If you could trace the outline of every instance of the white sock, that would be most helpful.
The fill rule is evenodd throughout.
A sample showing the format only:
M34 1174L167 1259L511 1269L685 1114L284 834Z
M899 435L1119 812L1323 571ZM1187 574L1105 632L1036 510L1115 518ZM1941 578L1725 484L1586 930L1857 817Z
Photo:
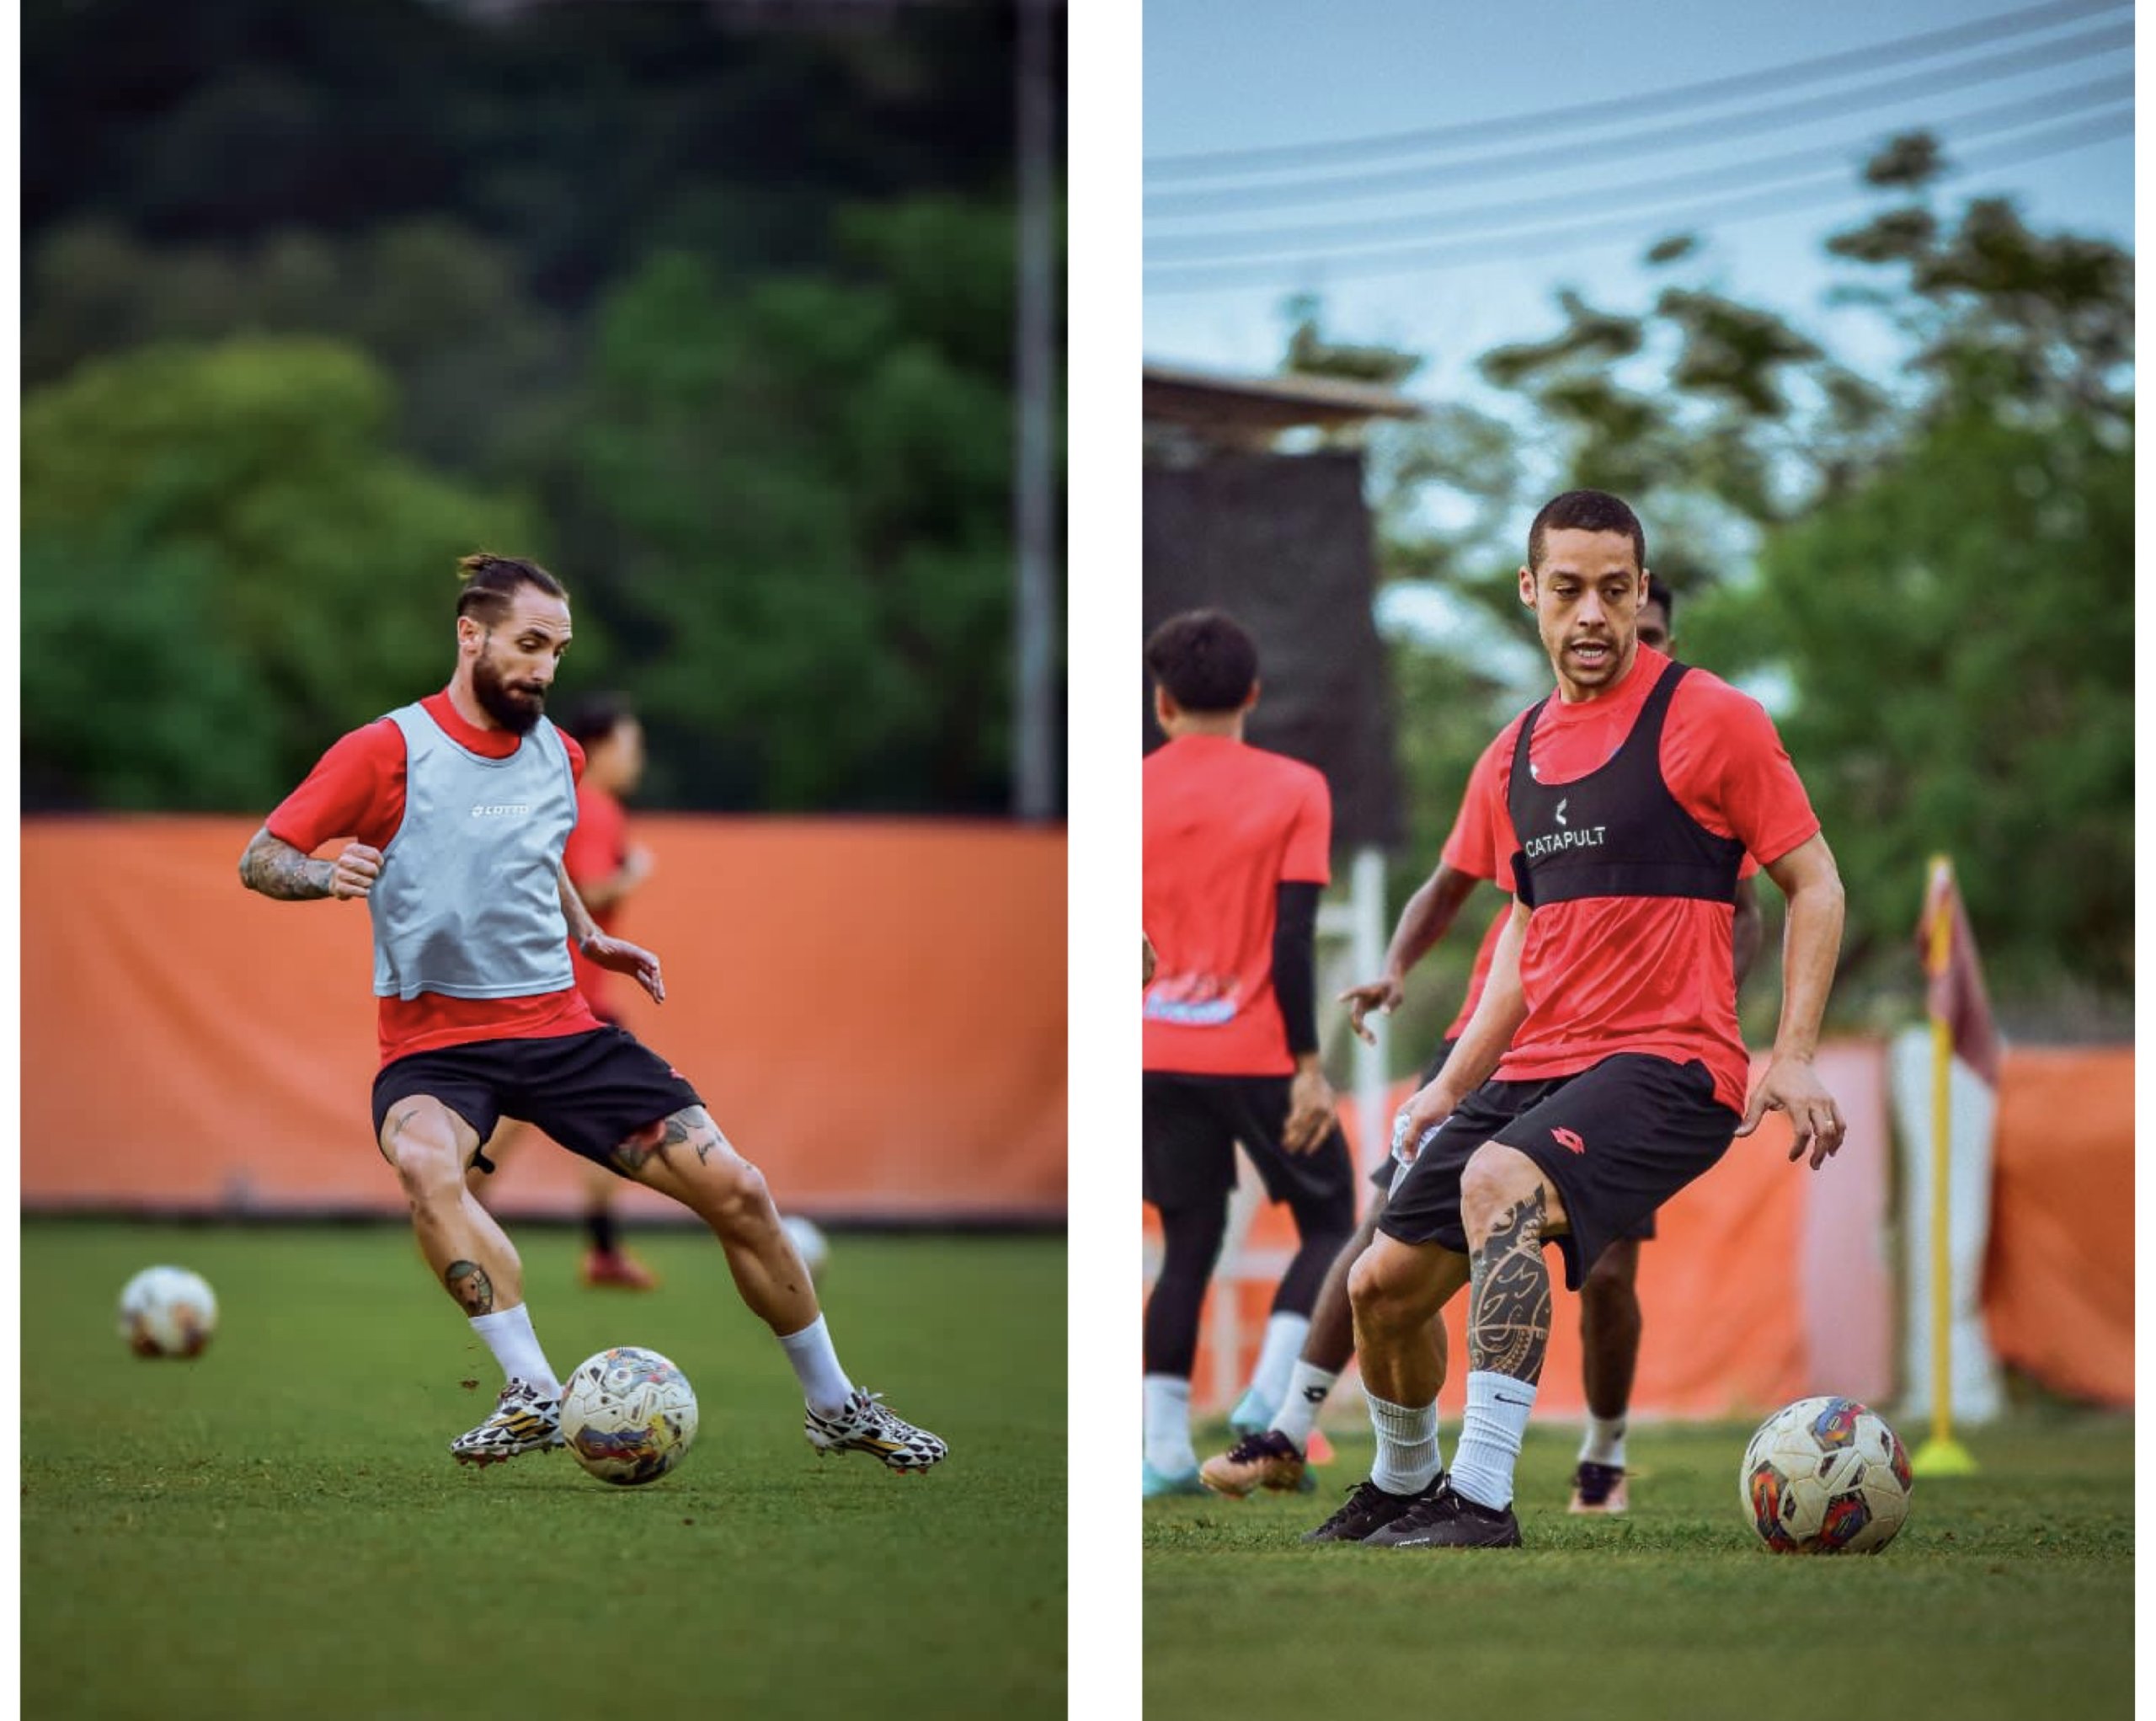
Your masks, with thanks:
M508 1380L522 1380L557 1398L563 1390L538 1342L526 1305L520 1305L468 1318L472 1329L487 1343Z
M1145 1460L1161 1476L1182 1476L1196 1468L1197 1460L1189 1430L1190 1382L1187 1378L1161 1375L1144 1376L1144 1450Z
M1270 1427L1288 1435L1299 1450L1306 1451L1316 1416L1337 1376L1337 1371L1327 1371L1298 1360L1294 1365L1280 1407Z
M1257 1365L1251 1382L1251 1391L1265 1404L1278 1408L1284 1401L1290 1374L1295 1365L1310 1322L1306 1315L1277 1312L1269 1317Z
M794 1334L779 1336L779 1341L795 1371L808 1407L820 1415L831 1418L845 1408L855 1388L839 1362L824 1317L820 1313L814 1323Z
M1417 1408L1390 1403L1367 1392L1366 1398L1377 1441L1377 1453L1370 1479L1381 1489L1397 1494L1413 1494L1426 1488L1444 1467L1438 1439L1437 1409L1434 1401Z
M1590 1414L1579 1456L1580 1461L1620 1468L1625 1466L1625 1439L1627 1424L1625 1417L1606 1419Z
M1492 1371L1473 1371L1467 1376L1467 1404L1451 1472L1452 1487L1465 1499L1495 1510L1508 1507L1513 1499L1514 1469L1537 1391L1537 1387Z

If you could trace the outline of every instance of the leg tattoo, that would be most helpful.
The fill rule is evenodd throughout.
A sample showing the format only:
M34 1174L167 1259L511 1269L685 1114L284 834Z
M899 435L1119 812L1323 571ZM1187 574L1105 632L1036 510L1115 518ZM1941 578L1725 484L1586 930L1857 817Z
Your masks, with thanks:
M706 1162L714 1148L728 1145L723 1135L700 1108L687 1108L639 1130L616 1144L611 1155L614 1165L627 1175L634 1176L654 1157L664 1161L668 1148L684 1143L692 1146L700 1162Z
M489 1275L481 1264L467 1260L457 1260L451 1263L443 1275L448 1290L470 1317L492 1313L495 1296Z
M1532 1385L1538 1382L1545 1359L1551 1315L1551 1285L1542 1252L1546 1201L1539 1188L1534 1195L1508 1207L1470 1257L1470 1305L1468 1329L1470 1367L1479 1371L1500 1373Z

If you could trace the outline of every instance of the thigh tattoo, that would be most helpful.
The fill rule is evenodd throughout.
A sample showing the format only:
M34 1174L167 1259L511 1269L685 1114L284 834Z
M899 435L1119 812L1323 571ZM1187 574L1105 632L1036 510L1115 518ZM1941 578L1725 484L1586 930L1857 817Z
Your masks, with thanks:
M633 1176L655 1158L664 1163L670 1148L685 1144L693 1150L700 1164L707 1161L713 1149L728 1146L725 1138L701 1106L686 1108L625 1138L611 1150L612 1162L624 1173Z

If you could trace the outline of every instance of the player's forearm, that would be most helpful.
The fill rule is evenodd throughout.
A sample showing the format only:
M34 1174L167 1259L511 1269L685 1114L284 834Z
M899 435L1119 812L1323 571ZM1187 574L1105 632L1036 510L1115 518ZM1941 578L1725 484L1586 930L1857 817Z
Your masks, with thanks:
M270 833L266 826L259 829L247 846L239 863L239 876L246 887L274 900L302 901L330 897L334 866L329 860L313 858Z
M1519 975L1519 960L1524 941L1525 916L1514 909L1493 951L1492 964L1481 998L1439 1076L1454 1094L1464 1095L1490 1078L1528 1013Z
M1444 938L1478 880L1443 863L1405 904L1385 954L1385 971L1388 977L1398 982Z
M1831 869L1806 880L1790 895L1784 950L1783 1003L1773 1051L1774 1057L1811 1060L1816 1053L1820 1027L1838 960L1844 918L1844 891L1838 876Z
M598 933L599 928L563 867L558 865L558 893L571 942L581 947Z

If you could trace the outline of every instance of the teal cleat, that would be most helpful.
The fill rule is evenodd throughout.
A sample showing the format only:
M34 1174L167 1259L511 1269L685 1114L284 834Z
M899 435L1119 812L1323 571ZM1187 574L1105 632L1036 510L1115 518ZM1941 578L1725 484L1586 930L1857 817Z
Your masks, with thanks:
M1209 1493L1201 1481L1195 1464L1187 1472L1174 1475L1164 1474L1146 1461L1142 1467L1142 1498L1148 1499L1180 1495L1204 1496Z
M1262 1399L1254 1387L1246 1392L1230 1413L1230 1422L1232 1431L1239 1437L1246 1437L1262 1433L1270 1427L1278 1407Z

